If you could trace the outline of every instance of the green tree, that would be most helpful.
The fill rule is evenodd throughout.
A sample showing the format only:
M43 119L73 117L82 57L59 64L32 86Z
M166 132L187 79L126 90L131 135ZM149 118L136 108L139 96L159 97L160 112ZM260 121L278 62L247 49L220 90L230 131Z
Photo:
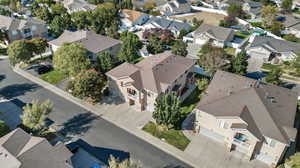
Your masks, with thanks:
M76 28L81 30L83 29L87 29L91 26L91 22L90 18L92 14L90 11L77 11L79 12L74 12L71 14L71 18L73 22L76 27Z
M292 62L292 66L295 70L296 75L300 75L300 53L298 53L294 60Z
M50 30L51 34L55 36L56 37L60 36L64 31L65 30L71 27L72 26L72 22L70 16L67 14L66 14L59 16L55 16L50 25L48 26L50 26Z
M172 47L172 49L171 49L173 54L181 56L185 56L184 57L188 54L187 48L187 44L181 40L177 40Z
M31 42L33 47L33 51L31 51L37 55L40 55L44 53L46 50L48 46L47 40L44 38L36 37L38 38L34 38L31 40L29 41Z
M92 102L97 102L101 100L102 91L106 84L103 75L94 70L82 70L69 85L69 89L73 92L71 92L74 96L87 99L91 99L94 101Z
M248 60L248 56L247 56L246 52L241 52L235 56L231 62L232 64L232 72L237 74L244 75L247 73Z
M1 137L5 135L10 132L10 130L8 126L6 125L4 121L0 120L0 137Z
M206 78L202 78L198 80L197 80L196 84L199 91L200 91L199 98L200 98L206 93L204 92L207 88L209 83L209 80Z
M227 56L226 53L223 48L221 48L213 47L210 43L206 43L208 44L203 45L202 49L199 51L198 56L199 58L198 63L200 67L204 68L204 70L210 72L214 72L219 69L222 69L226 63Z
M292 8L293 2L292 0L283 0L282 5L281 4L282 9L286 12L291 12Z
M11 16L12 13L10 13L12 12L8 10L3 8L0 8L0 15L9 16Z
M123 9L132 9L133 7L132 0L124 0L123 2L122 0L121 7Z
M119 23L117 22L113 22L113 21L118 19L118 11L115 7L115 5L109 2L106 2L102 4L97 6L97 8L92 12L91 19L91 27L94 31L98 33L103 34L105 33L105 29L110 27L112 23Z
M281 33L284 29L284 25L280 22L274 21L276 22L273 22L270 28L270 31L274 34L278 36L281 36Z
M113 58L112 60L112 55L108 52L104 52L97 55L97 63L98 61L100 71L104 73L110 70L114 67Z
M272 72L269 72L265 78L265 80L268 84L269 83L276 85L281 85L282 83L281 79L280 79L282 75L282 70L279 68L275 68L270 71Z
M228 16L235 17L243 18L245 15L244 10L243 12L242 5L239 3L232 3L232 5L231 3L227 9Z
M8 6L10 4L10 0L0 0L0 5Z
M118 39L119 37L118 29L119 29L118 25L120 25L115 21L113 21L113 22L109 28L108 27L106 31L106 35L107 35L112 38Z
M7 51L9 58L11 64L14 65L21 62L25 62L25 63L29 61L33 57L32 48L32 44L26 40L17 40L19 41L15 41L8 46L8 50Z
M57 15L62 15L67 13L67 9L63 6L64 5L60 3L56 3L50 6L52 7L49 9L51 9L51 13L56 16Z
M142 168L141 163L132 161L133 160L127 159L126 159L122 161L120 161L113 156L111 154L108 162L109 167L107 168Z
M268 5L267 6L263 6L262 9L261 15L265 26L268 27L270 27L276 18L276 17L278 10L276 6Z
M161 94L156 98L155 103L155 109L153 113L153 117L155 120L157 124L166 126L168 129L173 128L177 125L179 120L180 120L181 110L180 105L180 101L175 92L171 92L173 93L163 94Z
M158 35L151 35L148 40L149 43L148 44L146 47L147 47L147 51L152 54L156 54L161 53L164 51L164 44L163 42Z
M90 66L90 62L88 59L88 52L82 45L75 43L66 43L57 50L54 54L53 58L53 62L54 68L55 68L69 75L70 76L74 76L83 70L87 70Z
M138 36L130 32L123 32L125 33L121 34L121 39L123 42L123 43L118 55L119 60L129 62L133 62L138 56L138 52L140 48L141 50L142 45L141 41L140 41Z
M49 10L46 6L39 6L41 7L37 8L33 11L34 15L35 16L40 19L44 21L49 24L49 22L50 24L53 18L53 16Z
M288 34L283 37L283 38L288 41L297 42L300 40L293 34Z
M30 129L34 132L39 132L46 128L45 125L45 121L47 117L48 114L52 111L53 105L49 100L44 101L43 103L39 103L37 100L33 100L30 104L25 104L27 105L23 107L23 113L21 116L22 121L23 125Z
M289 166L287 167L294 168L299 168L300 166L300 152L296 152L296 153L288 158L285 162L286 165L288 165L284 167L286 167Z

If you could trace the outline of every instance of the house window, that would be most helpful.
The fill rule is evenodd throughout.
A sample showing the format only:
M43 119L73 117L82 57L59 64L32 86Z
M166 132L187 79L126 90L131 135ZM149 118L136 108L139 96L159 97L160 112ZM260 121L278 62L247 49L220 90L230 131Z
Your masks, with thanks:
M219 128L227 129L228 127L228 123L224 122L226 121L218 120L217 123Z
M132 95L136 95L136 91L134 89L128 88L127 89L127 93L131 94Z
M32 26L32 31L33 31L37 30L37 26L35 25Z

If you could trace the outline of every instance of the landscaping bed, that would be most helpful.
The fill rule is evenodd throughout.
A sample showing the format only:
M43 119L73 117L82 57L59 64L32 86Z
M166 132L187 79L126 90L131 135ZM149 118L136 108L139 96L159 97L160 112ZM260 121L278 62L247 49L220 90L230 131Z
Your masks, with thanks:
M186 137L184 135L181 130L166 130L159 128L159 126L152 122L149 122L142 128L143 130L158 138L163 140L179 149L183 151L188 145L190 142L190 140Z
M52 70L54 71L51 71L40 76L41 79L52 84L56 84L63 80L67 78L67 75L64 73L57 70Z

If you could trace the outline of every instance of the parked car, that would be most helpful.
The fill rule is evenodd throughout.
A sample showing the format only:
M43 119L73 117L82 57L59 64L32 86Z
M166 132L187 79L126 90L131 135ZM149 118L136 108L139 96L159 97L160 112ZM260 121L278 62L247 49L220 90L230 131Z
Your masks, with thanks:
M50 65L41 65L36 69L35 70L39 75L44 74L53 70L53 67Z

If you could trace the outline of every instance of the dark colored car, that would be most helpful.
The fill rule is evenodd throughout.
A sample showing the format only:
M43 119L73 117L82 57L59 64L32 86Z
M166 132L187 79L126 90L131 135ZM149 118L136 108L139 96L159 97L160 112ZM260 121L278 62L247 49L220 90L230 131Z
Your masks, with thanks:
M41 65L35 70L39 75L44 74L53 70L53 67L50 65Z

